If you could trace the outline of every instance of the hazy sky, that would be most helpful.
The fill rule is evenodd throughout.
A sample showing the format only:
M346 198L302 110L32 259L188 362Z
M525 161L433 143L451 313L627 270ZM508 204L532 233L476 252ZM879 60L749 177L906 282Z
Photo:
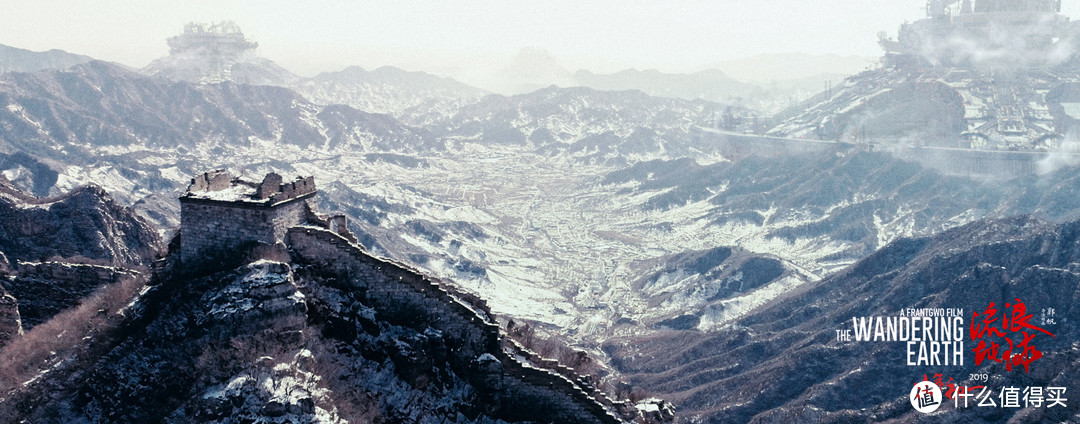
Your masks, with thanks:
M35 50L58 48L140 68L168 52L164 39L180 33L185 22L235 21L250 39L260 43L259 54L303 76L356 64L371 69L385 64L447 74L455 68L504 65L522 46L548 49L566 68L609 72L631 67L684 72L701 70L712 63L767 53L799 53L879 56L875 35L882 30L894 35L901 22L923 17L926 0L582 0L566 1L468 0L453 2L406 0L350 1L342 0L272 1L218 0L171 1L91 0L6 1L0 14L0 44ZM1076 16L1080 1L1066 1L1064 13Z

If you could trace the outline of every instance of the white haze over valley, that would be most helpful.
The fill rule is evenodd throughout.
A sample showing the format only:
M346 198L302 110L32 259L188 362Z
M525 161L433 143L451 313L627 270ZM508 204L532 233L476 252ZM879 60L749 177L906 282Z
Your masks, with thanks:
M625 1L543 2L507 1L453 2L377 1L255 2L251 1L137 2L106 1L89 3L47 0L6 4L0 19L0 44L38 51L60 49L139 68L168 53L165 38L179 34L186 22L236 21L250 39L259 43L258 54L304 77L357 65L368 69L389 66L447 76L490 90L500 91L490 80L506 70L523 50L548 52L553 63L530 63L534 66L560 67L571 72L581 69L608 74L626 69L655 69L669 73L688 73L717 68L741 80L759 83L834 73L851 74L871 65L880 52L875 35L882 30L895 35L898 23L923 17L924 2L830 0L821 2L781 1L750 2L734 1ZM797 52L816 57L817 61L781 56ZM560 82L553 76L547 84Z

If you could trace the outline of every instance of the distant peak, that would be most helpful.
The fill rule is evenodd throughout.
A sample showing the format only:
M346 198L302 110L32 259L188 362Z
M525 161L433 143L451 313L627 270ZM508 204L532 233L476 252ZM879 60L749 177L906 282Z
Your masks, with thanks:
M92 57L74 54L58 49L52 49L43 52L39 52L0 44L0 73L11 71L18 72L33 72L48 69L65 69L72 66L94 60Z
M199 49L206 49L223 54L239 54L245 51L254 49L258 47L257 43L247 40L237 24L231 21L210 24L191 22L185 25L183 34L167 39L167 43L171 49L170 54L176 54Z

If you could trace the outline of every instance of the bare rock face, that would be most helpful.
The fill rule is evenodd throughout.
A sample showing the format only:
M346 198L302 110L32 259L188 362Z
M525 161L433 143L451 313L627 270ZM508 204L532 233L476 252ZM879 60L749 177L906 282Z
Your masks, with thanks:
M86 297L102 286L146 278L142 273L118 267L56 262L33 263L21 262L19 268L9 279L2 281L3 288L18 301L19 316L23 321L24 328L28 329L44 322L63 310L77 305Z
M18 303L16 299L0 287L0 347L8 341L22 333L22 325L18 307ZM7 280L10 266L6 257L1 251L0 253L0 280Z
M798 297L784 299L759 309L724 330L703 334L669 333L647 343L630 339L609 342L605 346L624 376L679 405L681 417L709 422L789 423L794 422L837 423L868 422L1073 422L1078 408L996 409L994 417L963 409L950 409L928 418L913 409L901 396L933 366L912 367L905 364L905 344L872 343L854 344L836 341L835 329L851 326L852 316L888 316L905 307L963 308L967 314L983 311L991 302L1002 305L1020 298L1037 321L1042 311L1055 310L1057 322L1044 325L1056 337L1042 336L1035 340L1044 357L1031 364L1031 373L991 361L975 366L969 338L965 364L943 369L965 385L976 385L962 379L972 373L990 373L992 387L1052 386L1075 387L1080 381L1074 343L1080 333L1072 323L1080 319L1076 300L1080 292L1080 220L1058 225L1027 216L1006 219L977 221L931 237L899 239L831 278L808 284Z
M8 340L23 330L41 323L63 310L76 305L86 296L105 284L116 283L123 279L141 278L140 273L126 269L150 265L162 248L158 234L130 209L120 205L99 186L87 186L58 197L40 198L21 191L5 180L0 180L0 258L0 285L4 289L0 295L0 341Z
M8 402L0 402L0 417L15 416L34 422L188 422L211 423L291 422L320 423L363 422L473 423L518 422L623 423L580 384L552 371L526 364L500 347L499 328L483 303L392 263L373 258L331 231L304 227L291 232L292 262L262 260L200 277L179 277L150 286L133 304L129 320L115 334L124 334L98 355L86 357L15 391Z
M258 325L262 320L277 319L287 317L303 317L306 310L303 295L298 292L288 265L283 263L264 261L259 261L245 268L246 274L230 283L221 290L212 291L203 296L199 304L205 305L206 311L196 311L195 318L197 325L223 324L235 328L241 328L246 325Z
M17 299L6 292L0 291L0 321L0 347L12 339L22 334L22 328Z
M161 242L158 234L131 210L120 205L99 186L86 186L61 196L50 198L38 198L21 193L10 186L2 186L0 190L0 216L6 217L0 223L0 248L11 261L34 261L64 259L80 262L88 261L126 266L149 265L161 249Z

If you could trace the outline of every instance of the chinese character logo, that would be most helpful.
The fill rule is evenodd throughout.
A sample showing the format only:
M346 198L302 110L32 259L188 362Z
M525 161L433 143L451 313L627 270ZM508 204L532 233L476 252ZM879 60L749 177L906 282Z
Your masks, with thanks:
M915 385L912 389L910 393L909 399L913 407L918 411L922 413L931 413L937 410L941 404L942 400L942 393L938 385L928 381L924 381Z
M934 380L929 380L926 374L923 375L923 379L919 383L928 382L933 382L941 391L945 399L954 401L957 396L964 397L971 397L970 390L983 388L986 386L963 387L956 385L952 377L948 377L948 381L945 381L945 376L940 373L934 373Z
M1040 333L1057 338L1051 332L1030 323L1033 314L1027 314L1026 305L1018 299L1013 302L1006 303L1000 317L997 316L998 310L992 301L982 314L973 311L970 333L971 340L978 340L978 344L974 349L976 367L987 359L1000 363L1005 363L1007 371L1012 371L1014 367L1022 365L1026 373L1030 371L1029 365L1043 356L1042 352L1033 346L1032 341ZM1007 345L998 343L995 339L1005 341ZM1044 310L1043 321L1052 322L1047 320ZM1054 315L1052 309L1048 315Z

